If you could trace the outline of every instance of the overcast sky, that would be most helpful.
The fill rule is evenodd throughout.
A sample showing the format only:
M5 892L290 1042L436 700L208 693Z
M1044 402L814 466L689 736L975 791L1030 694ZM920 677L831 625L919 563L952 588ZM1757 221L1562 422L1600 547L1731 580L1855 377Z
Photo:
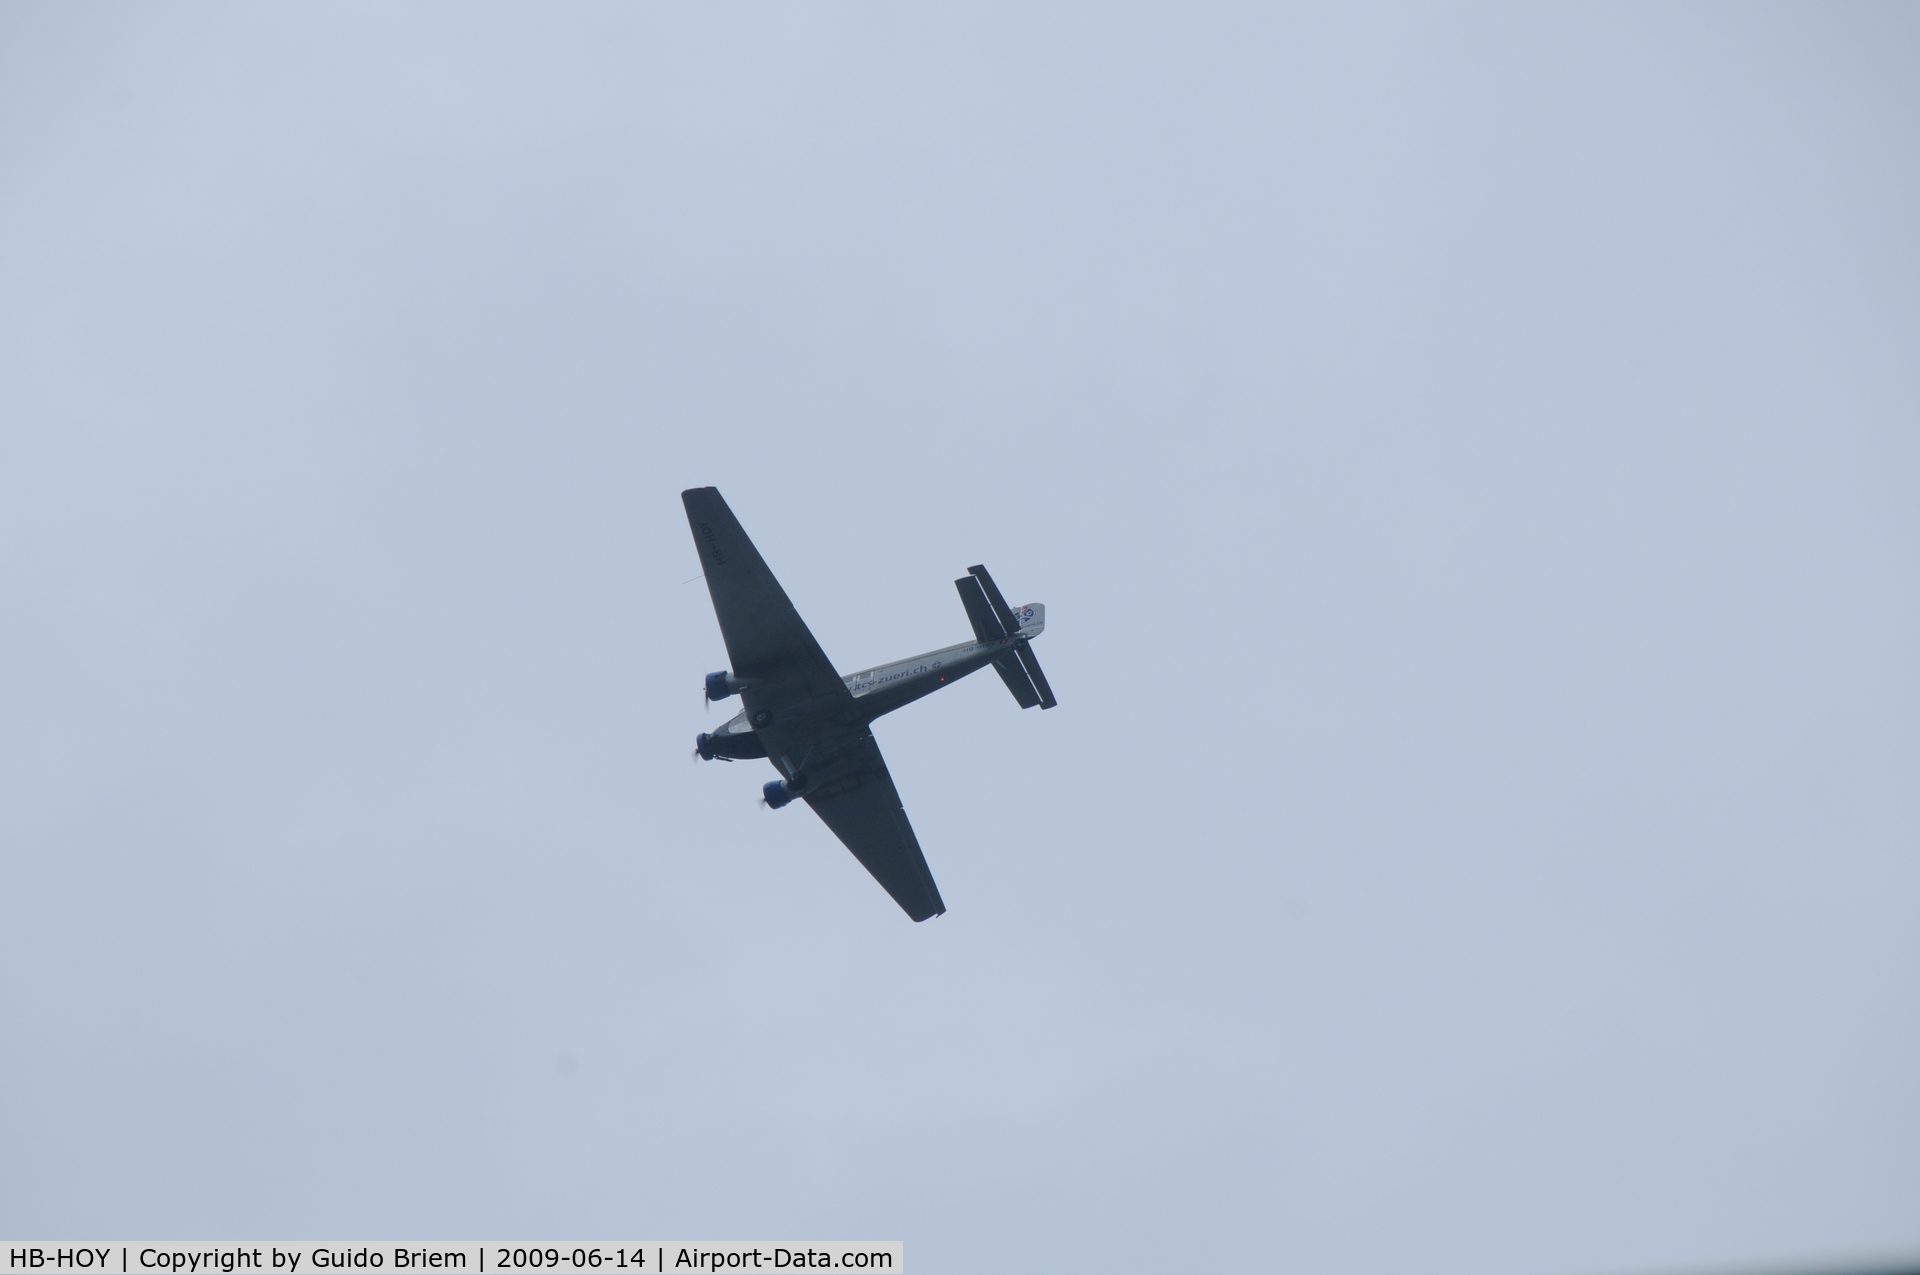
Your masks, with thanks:
M14 4L0 11L0 1234L32 1238L902 1238L915 1271L1229 1269L1583 1275L1920 1255L1920 11L1910 6L1483 8L365 6L201 8ZM985 674L880 722L876 731L950 911L913 926L805 807L760 808L767 765L692 762L702 676L726 663L677 492L714 484L844 672L964 639L954 577L984 561L1013 601L1049 604L1039 653L1061 707L1025 713Z

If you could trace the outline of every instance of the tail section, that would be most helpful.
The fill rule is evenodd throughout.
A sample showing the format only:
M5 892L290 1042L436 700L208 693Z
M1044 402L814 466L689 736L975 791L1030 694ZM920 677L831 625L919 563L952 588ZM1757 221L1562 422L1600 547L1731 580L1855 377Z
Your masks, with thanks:
M977 639L981 643L995 643L1007 636L1007 631L994 613L986 594L977 578L970 575L954 581Z
M993 666L1022 709L1031 708L1041 703L1041 698L1016 656L1011 649L993 661Z
M985 644L1013 639L1007 651L994 661L995 668L1022 709L1037 706L1046 709L1057 704L1028 642L1045 629L1045 607L1041 604L1028 604L1016 611L1009 607L984 566L970 567L968 576L955 582L978 639Z

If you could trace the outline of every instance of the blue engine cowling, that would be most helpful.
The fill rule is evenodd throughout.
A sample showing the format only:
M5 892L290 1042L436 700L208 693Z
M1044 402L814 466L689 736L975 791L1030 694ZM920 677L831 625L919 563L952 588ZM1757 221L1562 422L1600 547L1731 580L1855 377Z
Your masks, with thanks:
M705 693L708 701L719 701L730 697L735 693L733 688L728 685L730 678L725 670L705 675Z
M780 809L805 792L805 780L803 776L791 781L783 780L770 781L763 786L763 796L769 808Z

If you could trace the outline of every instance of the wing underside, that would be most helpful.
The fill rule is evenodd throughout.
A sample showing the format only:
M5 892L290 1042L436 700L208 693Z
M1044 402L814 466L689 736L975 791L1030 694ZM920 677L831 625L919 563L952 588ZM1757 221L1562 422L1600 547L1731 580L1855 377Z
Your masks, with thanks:
M806 802L898 904L916 923L944 912L945 907L879 749L870 732L816 742L808 760Z
M836 671L717 489L709 487L683 491L683 501L733 672L738 677L768 684L785 683L787 698L838 698L847 694Z
M746 684L741 691L757 743L830 829L916 923L946 910L874 738L859 722L853 697L716 488L683 491L683 500L734 675Z

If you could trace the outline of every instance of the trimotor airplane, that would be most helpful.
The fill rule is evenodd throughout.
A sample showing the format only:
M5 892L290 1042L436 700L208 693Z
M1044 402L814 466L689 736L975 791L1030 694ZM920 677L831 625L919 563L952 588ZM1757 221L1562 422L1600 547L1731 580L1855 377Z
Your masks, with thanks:
M683 491L683 501L732 668L705 677L708 702L740 694L745 709L718 730L697 736L696 755L710 761L767 757L783 776L763 786L764 803L777 810L797 798L804 800L915 922L944 913L945 907L869 726L875 719L992 664L1022 708L1052 708L1057 703L1028 643L1045 628L1045 608L1039 603L1011 609L982 565L955 581L976 639L844 677L837 672L715 487Z

